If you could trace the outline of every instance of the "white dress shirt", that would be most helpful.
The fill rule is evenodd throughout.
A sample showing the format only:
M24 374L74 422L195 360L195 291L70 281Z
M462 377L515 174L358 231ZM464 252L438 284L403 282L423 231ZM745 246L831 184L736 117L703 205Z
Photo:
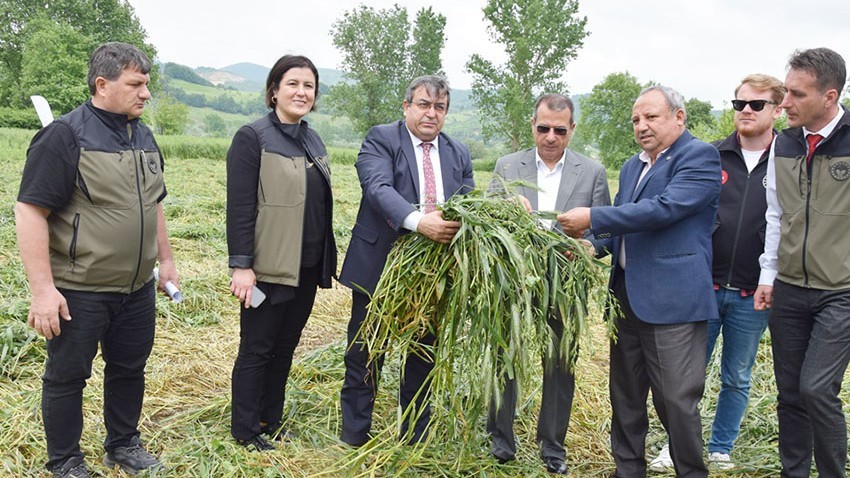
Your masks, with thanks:
M775 154L775 137L769 153L766 177L766 192L767 208L765 216L767 222L765 236L765 245L763 254L759 257L760 270L759 284L772 286L776 277L778 268L778 248L780 240L780 221L782 214L782 209L777 196L776 187ZM824 138L828 137L837 125L843 114L843 109L839 107L836 115L825 127L818 131L810 131L804 127L803 132L804 139L808 134L820 134Z
M535 147L535 152L537 171L537 185L540 189L537 193L537 207L538 211L554 211L555 209L563 171L566 153L566 149L561 157L551 170L539 155ZM539 219L540 223L547 229L551 229L554 221L546 219Z
M416 158L419 186L419 199L420 209L412 212L403 220L402 227L415 232L421 219L424 214L420 211L424 208L425 202L425 183L423 163L424 154L422 146L423 141L418 138L407 129L410 136ZM431 146L429 155L435 177L436 197L436 204L442 204L445 200L445 195L441 170L440 156L438 142L438 138L430 142Z

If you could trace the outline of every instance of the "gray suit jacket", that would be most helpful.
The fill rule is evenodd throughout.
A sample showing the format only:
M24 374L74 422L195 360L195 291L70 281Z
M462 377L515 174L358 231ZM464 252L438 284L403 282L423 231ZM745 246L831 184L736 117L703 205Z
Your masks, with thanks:
M584 207L607 206L611 204L606 172L604 167L599 163L585 156L567 149L555 207L557 212L564 212L576 207ZM497 177L509 181L518 179L537 185L537 169L535 147L527 150L516 152L503 157L497 161L490 187L495 188L501 187ZM538 191L530 188L519 186L516 193L524 196L529 200L534 210L538 208ZM558 231L561 226L555 222Z

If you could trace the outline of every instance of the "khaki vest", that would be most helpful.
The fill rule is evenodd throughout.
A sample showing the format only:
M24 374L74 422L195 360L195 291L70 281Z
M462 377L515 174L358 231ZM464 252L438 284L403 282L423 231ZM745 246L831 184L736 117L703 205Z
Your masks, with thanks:
M157 202L164 191L161 157L149 130L138 122L127 123L125 131L117 132L84 105L59 119L72 127L81 146L77 181L69 203L63 209L53 212L48 218L51 266L56 287L78 290L129 293L137 290L153 278L152 270L157 258ZM129 141L126 145L117 144L116 140Z
M784 282L802 287L830 290L850 288L850 201L850 127L839 125L831 136L818 147L812 161L811 182L807 171L805 156L806 152L801 132L797 128L793 134L787 132L777 138L775 160L777 196L782 208L781 233L778 254L778 278Z

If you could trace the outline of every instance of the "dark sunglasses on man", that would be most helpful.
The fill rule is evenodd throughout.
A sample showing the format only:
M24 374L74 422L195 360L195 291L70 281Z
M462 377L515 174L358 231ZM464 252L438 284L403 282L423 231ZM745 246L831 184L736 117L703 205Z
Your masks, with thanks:
M776 102L761 99L748 101L735 99L736 100L732 100L732 106L735 111L743 111L748 104L752 110L756 112L763 110L766 104L776 105Z
M559 136L564 136L569 132L568 128L564 127L555 127L553 128L547 125L536 125L536 131L540 134L548 134L550 130L554 130L554 133Z

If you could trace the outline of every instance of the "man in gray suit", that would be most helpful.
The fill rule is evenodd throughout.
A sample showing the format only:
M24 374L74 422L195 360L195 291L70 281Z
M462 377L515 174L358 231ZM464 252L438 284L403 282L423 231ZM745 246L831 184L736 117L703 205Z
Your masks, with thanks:
M498 187L498 177L507 181L522 180L536 185L540 190L519 186L516 192L528 209L544 211L566 211L575 207L609 206L610 200L606 171L602 165L567 148L575 127L573 101L562 94L544 94L537 99L531 121L535 147L502 157L497 161L493 186ZM574 390L574 376L558 359L544 360L543 393L537 431L537 440L542 458L549 473L566 474L564 442L569 422ZM491 407L487 428L492 438L491 454L502 463L515 459L516 449L513 428L517 394L515 380L506 380L500 408ZM556 317L551 317L548 322L559 339L562 333L561 321ZM542 220L544 226L560 230L560 225L556 222Z

